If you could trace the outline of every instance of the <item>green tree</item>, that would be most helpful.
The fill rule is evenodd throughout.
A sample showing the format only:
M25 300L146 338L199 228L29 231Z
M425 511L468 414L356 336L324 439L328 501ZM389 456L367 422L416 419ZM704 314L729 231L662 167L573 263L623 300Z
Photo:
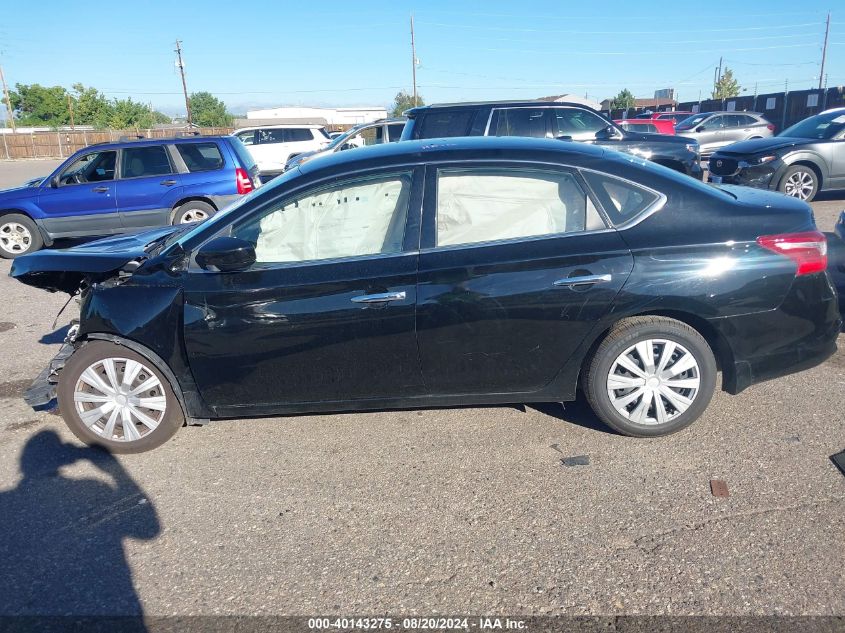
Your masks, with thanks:
M108 127L113 107L107 98L95 88L83 86L80 82L71 86L75 94L72 97L74 108L74 123L80 125L91 125L98 128Z
M189 98L193 124L203 127L228 127L232 125L234 117L227 112L225 104L220 100L207 91L192 93Z
M70 118L67 101L67 90L60 86L46 87L36 84L25 85L18 83L13 91L9 93L10 100L17 124L25 126L45 126L56 127L69 124Z
M740 86L737 80L734 78L732 70L725 66L724 72L716 83L715 87L711 94L711 99L725 99L735 97L740 94Z
M408 109L418 106L425 105L425 102L421 95L417 94L416 102L415 103L413 95L403 91L398 92L391 107L391 116L397 117L402 115Z
M612 100L611 105L611 109L616 109L627 110L635 107L636 99L629 89L622 89Z

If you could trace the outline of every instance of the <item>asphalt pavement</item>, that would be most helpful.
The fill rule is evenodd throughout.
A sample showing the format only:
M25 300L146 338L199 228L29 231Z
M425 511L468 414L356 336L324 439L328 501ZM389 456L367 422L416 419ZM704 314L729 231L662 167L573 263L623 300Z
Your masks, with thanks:
M20 395L59 347L72 307L52 325L67 297L27 287L8 278L9 261L0 262L0 546L0 613L218 614L366 614L769 615L845 615L845 479L828 458L845 448L845 336L839 336L840 351L824 364L806 372L754 386L736 397L717 392L707 412L688 430L663 439L644 440L618 436L599 424L583 401L564 405L482 407L302 416L217 422L183 429L164 446L144 455L110 457L80 446L55 413L30 411ZM0 186L45 172L46 162L0 163ZM830 231L845 196L826 196L814 205L820 228ZM724 480L730 496L713 496L710 480Z

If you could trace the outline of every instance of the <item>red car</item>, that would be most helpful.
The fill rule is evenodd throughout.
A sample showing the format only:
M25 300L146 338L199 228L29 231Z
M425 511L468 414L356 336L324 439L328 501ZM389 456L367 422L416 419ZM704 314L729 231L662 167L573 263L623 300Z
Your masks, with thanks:
M646 112L639 114L634 117L636 119L659 120L672 120L674 125L696 113L685 111L664 111L662 112Z
M658 134L675 135L674 122L670 119L623 119L614 121L624 130L633 132L654 133Z

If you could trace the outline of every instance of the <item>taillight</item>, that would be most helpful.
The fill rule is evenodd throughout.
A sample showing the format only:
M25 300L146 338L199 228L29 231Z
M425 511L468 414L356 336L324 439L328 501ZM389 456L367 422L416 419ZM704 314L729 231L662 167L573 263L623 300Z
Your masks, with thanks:
M758 237L756 241L761 246L771 251L787 257L797 264L796 276L824 271L827 266L827 242L824 234L818 231L806 232L764 236Z
M774 125L770 123L766 125L766 126L768 130L774 132L775 130L775 125Z
M250 192L254 189L253 183L248 174L243 168L236 168L236 182L238 194L246 194Z

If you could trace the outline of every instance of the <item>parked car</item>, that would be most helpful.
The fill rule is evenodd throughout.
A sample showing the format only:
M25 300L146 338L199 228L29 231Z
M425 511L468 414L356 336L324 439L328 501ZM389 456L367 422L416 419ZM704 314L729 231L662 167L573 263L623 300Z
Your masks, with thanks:
M805 119L770 138L753 140L730 145L714 153L710 161L710 179L717 183L722 182L775 190L806 201L812 201L819 191L845 188L845 108L836 108Z
M696 140L700 146L702 158L706 160L714 151L726 145L745 140L771 137L776 127L760 114L749 112L712 112L696 114L685 119L675 125L675 133L680 136Z
M14 258L53 244L56 239L109 235L151 227L204 220L260 184L257 165L237 138L225 136L136 140L92 145L73 154L49 176L21 187L0 192L0 257Z
M245 145L258 165L260 174L272 177L282 172L286 163L291 157L304 152L318 151L324 148L331 142L331 137L322 125L279 124L275 125L242 128L231 133Z
M321 150L301 153L290 158L285 166L286 171L306 161L319 156L366 146L399 141L406 122L405 118L395 118L393 119L384 119L355 126L339 136L335 137L330 144Z
M44 405L57 393L60 412L79 439L118 452L140 452L162 444L187 421L305 412L573 400L580 385L597 416L619 432L639 437L662 436L690 425L707 408L721 368L723 389L736 394L754 383L809 367L833 354L841 322L826 267L824 236L816 230L810 206L796 199L741 187L716 188L643 160L583 144L526 138L458 139L383 144L307 162L205 223L110 239L67 250L35 253L15 260L10 275L31 286L81 294L80 319L63 348L26 394L29 404Z
M641 133L662 134L675 135L674 126L672 120L656 119L624 119L613 121L625 131Z
M590 143L633 154L700 179L702 175L698 144L694 141L667 136L626 131L594 110L581 104L531 101L517 102L479 102L435 105L413 108L405 113L409 119L402 136L402 141L444 137L467 136L518 136L560 139Z
M639 114L634 118L638 119L659 120L665 120L672 121L673 125L695 114L696 113L685 111L675 111L653 112L649 111L644 113Z

